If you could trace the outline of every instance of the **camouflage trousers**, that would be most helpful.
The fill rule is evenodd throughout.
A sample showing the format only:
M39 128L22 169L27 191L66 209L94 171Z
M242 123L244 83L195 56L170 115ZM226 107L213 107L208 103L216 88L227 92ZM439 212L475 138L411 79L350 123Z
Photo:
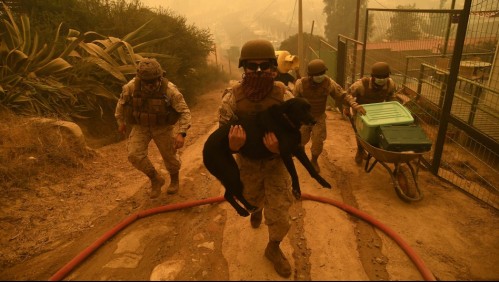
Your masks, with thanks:
M182 165L176 149L174 147L173 130L173 126L157 126L153 127L137 125L133 125L127 141L128 159L134 167L149 176L156 171L148 156L149 143L153 140L161 155L165 165L166 170L171 174L177 173Z
M269 231L269 240L276 241L282 241L289 231L290 223L289 209L293 201L293 197L291 193L291 178L281 158L277 157L265 160L251 160L238 155L237 159L240 169L241 177L244 187L243 196L252 204L263 209L264 218Z
M302 145L304 146L311 140L312 142L311 147L311 151L312 155L318 156L322 153L323 149L324 142L327 138L326 123L326 118L327 116L324 112L320 117L316 118L316 124L312 126L303 126L300 128Z

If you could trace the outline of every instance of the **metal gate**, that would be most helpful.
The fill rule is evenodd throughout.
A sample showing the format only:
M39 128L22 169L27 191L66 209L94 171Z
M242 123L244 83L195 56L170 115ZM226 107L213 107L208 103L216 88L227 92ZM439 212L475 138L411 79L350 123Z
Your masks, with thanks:
M433 142L432 150L424 155L426 167L435 174L453 184L469 194L499 210L499 70L498 46L499 26L499 1L485 0L473 5L471 0L466 0L461 10L383 9L366 9L364 37L362 42L340 35L338 39L337 82L346 88L356 80L369 74L370 66L377 61L384 61L390 64L393 78L398 85L398 96L401 102L411 110L416 122L422 127Z

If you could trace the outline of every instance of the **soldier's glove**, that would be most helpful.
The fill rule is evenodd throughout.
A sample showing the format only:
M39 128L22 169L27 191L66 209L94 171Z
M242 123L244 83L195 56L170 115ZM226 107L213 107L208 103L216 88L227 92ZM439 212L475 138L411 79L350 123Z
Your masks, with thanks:
M356 105L352 107L354 111L360 114L360 115L364 115L366 114L366 110L364 109L362 105L356 104L358 105Z
M343 110L343 115L348 116L346 117L350 117L351 116L350 107L344 107Z

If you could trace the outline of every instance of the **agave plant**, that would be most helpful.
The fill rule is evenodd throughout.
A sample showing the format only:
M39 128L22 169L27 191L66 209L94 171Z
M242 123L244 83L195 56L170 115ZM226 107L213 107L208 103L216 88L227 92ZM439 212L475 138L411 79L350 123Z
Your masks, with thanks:
M56 116L64 119L71 120L76 117L83 118L94 115L96 111L102 113L102 104L116 100L121 85L127 81L127 75L135 73L137 61L146 56L153 57L170 57L165 55L154 53L137 53L137 51L169 38L169 36L145 42L139 42L134 46L127 42L137 40L149 21L123 38L107 37L91 31L82 33L71 28L66 36L60 36L62 23L58 27L51 43L40 46L38 34L31 31L29 17L25 15L19 15L20 27L16 22L13 14L5 3L1 3L7 17L0 24L6 32L0 34L0 105L22 115L41 116Z

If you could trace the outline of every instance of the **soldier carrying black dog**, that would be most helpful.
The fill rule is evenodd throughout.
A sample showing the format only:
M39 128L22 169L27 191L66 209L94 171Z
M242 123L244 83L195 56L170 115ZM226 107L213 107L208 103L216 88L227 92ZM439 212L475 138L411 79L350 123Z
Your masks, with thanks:
M255 160L237 154L241 180L244 186L243 196L252 205L258 207L257 211L251 214L250 222L253 228L259 228L263 216L269 232L269 241L265 251L265 256L272 262L277 273L284 277L289 277L291 273L291 265L280 248L280 244L290 229L289 212L293 199L291 193L291 181L290 176L282 160L279 156L279 143L274 133L265 134L264 141L266 148L275 155L265 160ZM273 45L267 40L258 39L248 41L242 46L239 61L239 67L243 67L244 72L242 81L225 91L219 111L219 124L226 124L242 116L251 117L275 104L279 104L286 100L293 98L292 94L282 82L274 81L276 73L277 62ZM246 136L244 129L239 124L231 127L229 135L229 146L232 152L237 152L245 144Z

